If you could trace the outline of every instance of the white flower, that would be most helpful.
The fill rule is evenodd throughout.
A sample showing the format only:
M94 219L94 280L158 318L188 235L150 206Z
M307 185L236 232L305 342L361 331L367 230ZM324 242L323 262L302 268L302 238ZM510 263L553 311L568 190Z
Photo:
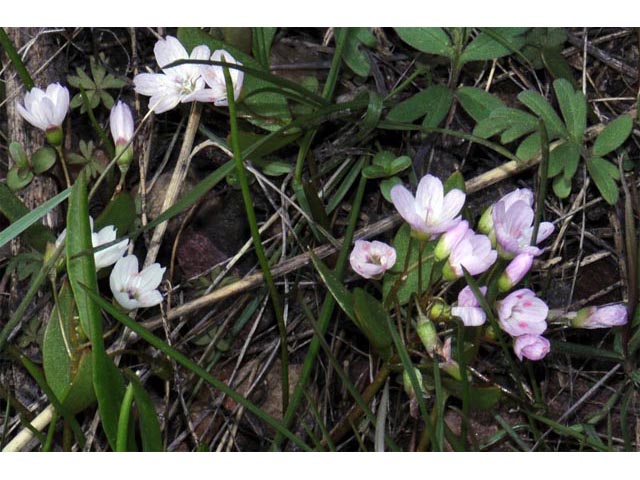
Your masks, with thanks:
M134 130L134 120L129 106L119 100L118 103L111 109L110 116L110 128L112 136L116 146L127 144L133 136Z
M53 83L48 86L45 91L39 88L32 88L24 97L24 106L18 102L17 109L20 115L28 122L34 126L44 131L60 128L63 122L69 107L69 93L67 89L58 83Z
M223 67L215 65L203 65L201 68L201 73L204 80L210 89L198 91L195 95L199 101L208 102L212 102L217 106L228 106L226 86ZM229 73L232 81L234 96L234 100L237 100L243 85L244 71L229 67ZM211 57L211 61L223 61L231 64L242 65L228 52L224 50L215 50Z
M117 243L108 247L95 251L94 256L94 260L96 271L109 266L113 264L124 255L128 248L129 244L129 240L125 239ZM90 221L92 244L94 249L112 242L116 240L116 228L112 225L106 226L96 233L93 232L94 227L93 218L90 217ZM55 245L59 246L66 237L66 230L65 228L56 240Z
M168 68L164 67L179 60L210 60L210 51L208 47L203 45L197 46L189 55L184 47L177 38L168 35L166 39L157 41L154 48L156 61L164 73L144 73L136 75L134 79L135 91L140 94L150 96L149 108L157 113L161 113L172 109L182 102L183 103L198 100L198 93L205 88L205 83L201 76L199 64L185 64Z
M138 258L134 255L129 255L119 259L113 269L110 275L110 287L117 302L123 307L128 310L159 305L162 301L162 295L157 289L162 280L163 275L166 268L161 266L156 262L138 273Z

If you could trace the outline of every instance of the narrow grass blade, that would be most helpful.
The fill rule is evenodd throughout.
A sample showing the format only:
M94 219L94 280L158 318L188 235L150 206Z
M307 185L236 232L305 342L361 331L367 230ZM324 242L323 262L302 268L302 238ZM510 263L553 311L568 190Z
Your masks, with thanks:
M0 232L0 247L12 240L22 233L34 226L31 235L27 237L31 245L41 252L44 252L47 242L54 242L55 238L49 229L43 226L41 228L33 225L67 198L70 194L71 190L67 189L30 211L10 191L4 184L0 184L0 211L12 222L10 226ZM22 206L25 213L17 218L18 209Z
M133 400L133 385L129 384L126 389L124 397L122 401L118 422L116 450L118 452L125 452L129 450L128 445L130 418Z
M142 448L144 452L159 452L163 451L162 435L159 421L152 401L149 395L136 375L132 372L125 370L125 374L130 382L128 386L132 387L133 395L133 399L135 403L139 419L140 429L140 435L142 443Z
M211 375L204 369L181 353L169 346L138 323L121 312L90 289L84 288L88 296L101 308L119 322L137 334L150 344L201 378L213 387L228 396L237 403L241 405L254 414L281 434L293 442L304 451L311 451L310 447L287 429L278 421L267 414L261 409Z
M97 293L98 289L89 219L86 176L81 174L72 188L67 219L68 234L66 239L67 259L67 270L78 312L81 327L89 338L93 351L93 380L103 428L112 448L116 450L118 421L121 401L124 394L124 383L119 371L111 359L107 356L103 340L102 324L100 310L87 292Z
M16 71L20 77L26 89L30 90L34 87L34 83L19 54L7 34L4 28L0 27L0 44L10 60Z

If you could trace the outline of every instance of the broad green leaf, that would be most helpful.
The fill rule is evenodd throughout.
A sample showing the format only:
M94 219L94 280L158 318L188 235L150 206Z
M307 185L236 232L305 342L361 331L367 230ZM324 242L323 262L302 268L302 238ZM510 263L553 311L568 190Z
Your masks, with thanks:
M460 104L467 113L477 122L489 117L490 113L497 108L505 106L503 102L497 97L480 88L464 86L458 89L456 93L457 98Z
M558 79L553 82L555 93L569 134L575 142L581 144L586 126L586 99L581 91L574 89L570 82L564 79Z
M633 119L628 115L622 115L609 123L596 139L593 145L592 154L597 157L602 157L615 150L624 143L631 133L633 126Z
M326 265L311 252L310 255L313 263L320 276L331 294L338 304L352 321L356 321L353 304L353 296L345 287L343 283L337 278L334 272L329 269Z
M435 127L444 119L450 108L452 101L452 93L450 89L441 85L432 85L413 96L395 105L389 112L386 120L410 123L426 115L424 126Z
M272 84L251 74L245 73L241 96L242 102L237 103L240 113L249 114L248 120L259 127L269 130L276 130L291 121L291 116L288 106L286 97L274 89ZM250 56L236 48L212 37L204 31L197 28L181 27L178 31L178 37L186 48L190 50L199 45L206 45L212 50L225 49L237 60L247 67L258 69L263 69L260 63Z
M387 178L387 169L382 166L378 165L368 165L362 169L362 175L368 179Z
M33 180L34 176L33 172L28 169L20 168L16 165L12 166L7 173L6 182L7 186L13 191L17 191L27 186Z
M549 138L552 139L562 136L566 137L568 133L562 121L555 111L543 96L537 92L530 90L519 93L517 98L526 106L543 120L548 133Z
M516 156L523 161L527 161L532 159L541 152L541 141L539 132L534 132L522 141L518 147L516 151Z
M402 180L398 176L394 176L380 181L380 190L384 198L390 203L392 202L390 195L390 191L395 185L399 185L403 184Z
M460 190L466 193L466 184L463 176L460 171L455 171L446 179L444 183L443 188L445 194L454 189Z
M385 171L396 157L393 153L389 151L384 150L375 154L372 160L372 165L382 167Z
M549 157L548 176L551 178L567 170L570 172L565 175L568 178L572 178L577 167L580 156L580 152L579 148L574 142L569 141L559 145L551 151Z
M70 193L70 189L67 189L41 205L30 211L14 193L4 184L0 182L0 213L6 217L11 223L9 227L0 232L0 247L4 245L24 232L24 237L29 245L40 252L44 254L47 242L54 243L56 238L49 228L38 222L41 218L67 198Z
M41 174L48 170L55 164L56 158L56 153L54 149L50 147L46 146L40 148L33 154L31 158L31 162L33 170L36 174Z
M431 54L444 56L450 58L453 56L453 47L450 38L443 28L435 27L403 27L394 29L402 40L414 48L422 52Z
M361 288L356 288L353 294L353 305L355 317L355 322L377 352L384 360L388 360L391 355L392 351L391 347L393 342L387 327L387 313L378 300Z
M56 396L67 410L72 413L77 413L94 403L96 399L93 387L91 366L92 362L91 350L85 349L78 349L78 340L72 336L76 334L74 326L75 309L73 303L73 298L69 283L64 283L57 297L58 302L54 305L43 338L43 369L48 384Z
M550 46L542 49L541 54L542 61L545 67L551 74L554 79L558 79L562 78L570 82L573 87L576 88L577 84L573 75L573 70L561 52L563 47L559 46Z
M420 242L412 237L409 225L405 224L398 230L391 245L396 249L397 260L394 267L385 274L383 281L383 297L385 304L388 300L388 297L392 292L394 288L398 288L396 292L400 305L406 304L410 299L412 293L419 293L419 270L418 266L419 260L419 252ZM429 242L424 249L422 256L422 285L423 289L427 288L430 281L433 282L439 277L439 272L432 272L434 260L429 258L434 248L434 242ZM408 266L410 271L405 278L402 274L410 244L411 249Z
M27 168L29 164L28 159L26 153L24 149L20 143L15 141L10 143L9 148L9 152L11 157L14 161L15 165L16 165L20 168Z
M466 46L460 58L461 63L466 63L470 61L480 61L493 59L508 55L521 48L524 44L524 38L522 35L526 29L520 28L485 28Z
M554 193L558 198L562 199L566 198L570 195L572 188L571 179L566 178L563 174L559 176L556 176L553 180L552 186Z
M160 424L152 400L135 374L125 370L126 375L131 383L133 390L134 402L137 408L140 427L140 435L144 452L158 452L163 451L163 444Z
M266 161L264 166L262 166L262 171L265 175L270 176L276 176L274 177L285 175L290 173L294 170L294 166L290 163L282 161L276 160Z
M89 291L97 294L98 290L89 219L86 176L81 174L72 187L67 218L67 235L66 240L67 270L77 309L81 328L89 338L93 349L93 382L99 408L102 425L112 450L116 448L118 417L122 398L124 394L124 383L120 373L106 353L103 340L102 321L99 308L88 293Z
M412 161L409 156L404 155L396 158L390 163L387 169L387 175L389 176L397 174L411 167Z
M587 168L591 177L595 183L603 198L611 205L615 204L618 199L619 191L616 181L619 177L619 172L615 165L604 159L599 157L587 159Z
M361 50L361 46L374 47L377 41L370 28L366 27L353 27L348 29L343 54L343 59L350 69L359 76L364 77L368 77L370 70L370 63L369 58L365 52Z
M95 220L94 229L96 232L108 225L113 225L116 229L118 238L124 236L134 224L136 217L136 212L135 201L131 195L126 191L122 191L116 197L112 199L99 216Z

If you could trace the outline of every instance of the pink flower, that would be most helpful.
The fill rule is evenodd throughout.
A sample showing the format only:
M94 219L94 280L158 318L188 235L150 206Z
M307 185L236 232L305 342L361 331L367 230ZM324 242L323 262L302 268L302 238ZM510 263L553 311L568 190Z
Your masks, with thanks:
M593 329L602 328L608 328L623 325L627 323L627 308L623 305L613 305L601 307L597 307L593 306L584 308L577 312L576 316L571 322L571 326L577 328Z
M522 361L523 357L535 361L540 360L548 354L550 350L550 342L544 337L537 335L526 334L516 338L514 342L514 351L519 360Z
M392 188L390 193L393 204L399 213L410 225L414 235L426 239L444 232L456 226L460 220L459 213L465 202L465 193L458 189L454 189L444 195L443 184L439 179L431 175L425 175L418 184L415 198L403 185L397 185Z
M376 241L370 242L362 240L357 240L351 253L350 258L350 263L354 271L364 278L380 278L386 270L392 267L396 261L396 252L394 248L382 242Z
M498 284L500 290L504 292L508 291L524 278L530 269L533 263L533 256L527 253L521 253L514 258L508 265L502 275L500 276Z
M486 315L474 293L468 285L459 292L457 306L452 307L451 311L452 315L459 317L465 326L479 326L484 324L486 320ZM480 287L481 294L486 296L487 287Z
M467 230L463 237L452 249L447 262L443 268L443 277L448 280L452 280L464 276L463 266L471 276L485 272L497 259L497 252L492 249L491 241L486 235L476 234L471 230Z
M525 188L521 189L517 189L503 196L499 201L504 203L506 209L508 210L511 205L517 201L523 201L531 207L534 199L532 191L528 189ZM492 215L494 204L485 210L482 215L478 225L478 230L482 233L489 234L493 229L493 222Z
M534 292L528 289L521 289L513 292L498 303L498 315L500 324L503 330L513 337L530 334L535 335L540 335L547 329L546 320L549 310L545 302L535 296Z
M498 249L502 257L510 259L519 254L524 253L536 256L541 254L543 250L531 245L534 215L533 209L523 200L517 200L510 204L501 200L493 208L492 217ZM541 222L539 226L536 244L547 238L554 231L554 226L549 222Z

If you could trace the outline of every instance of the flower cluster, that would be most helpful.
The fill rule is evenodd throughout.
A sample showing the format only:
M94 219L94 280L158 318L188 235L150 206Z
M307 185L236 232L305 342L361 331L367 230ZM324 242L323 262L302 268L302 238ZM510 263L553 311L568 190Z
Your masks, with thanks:
M156 42L154 49L156 61L163 73L141 73L134 77L135 92L150 97L149 108L156 113L161 113L173 109L180 103L197 101L204 102L211 102L217 105L227 105L226 83L222 66L191 63L186 63L174 66L169 66L181 60L220 61L242 66L240 62L236 61L231 54L224 50L217 50L212 53L208 47L204 45L196 46L190 55L177 38L169 36ZM235 100L239 96L243 81L243 71L233 68L230 70Z
M112 225L106 226L98 232L94 232L94 219L90 217L92 245L95 250L94 259L96 271L115 264L110 276L110 286L115 299L123 307L128 310L154 306L162 302L162 295L157 289L161 282L165 269L156 263L138 272L138 258L134 255L124 256L129 247L130 241L126 238L116 243L116 228ZM65 228L58 237L55 243L57 248L66 238L67 232Z

